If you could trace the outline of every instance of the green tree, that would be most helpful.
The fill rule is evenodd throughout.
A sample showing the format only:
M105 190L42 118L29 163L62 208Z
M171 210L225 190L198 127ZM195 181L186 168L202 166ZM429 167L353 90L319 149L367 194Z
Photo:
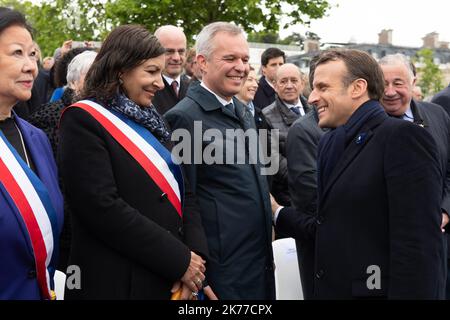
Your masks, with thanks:
M327 0L206 0L42 0L38 2L32 2L28 0L0 0L0 6L7 6L23 12L37 31L35 38L41 48L43 55L49 55L66 40L71 39L76 41L91 40L101 40L115 26L128 23L136 23L144 25L152 31L161 25L172 24L182 26L190 42L207 23L217 21L230 21L242 26L248 33L263 29L268 38L271 33L277 33L280 28L286 28L290 25L301 23L308 25L311 19L322 18L330 7ZM280 25L281 17L286 18L287 23Z
M107 11L108 16L115 24L136 23L142 24L153 30L162 25L169 24L177 25L183 28L190 41L207 24L216 21L226 21L233 22L241 26L248 33L263 29L266 33L277 33L280 28L286 28L291 25L300 23L308 25L311 19L322 18L330 7L328 0L267 0L263 1L257 0L157 0L117 0L108 4ZM286 23L280 26L280 22L282 17L286 18Z
M280 41L278 33L272 32L261 31L259 32L255 32L249 33L247 38L249 42L269 43L276 44L280 43Z
M303 45L305 38L306 40L305 36L304 36L299 33L295 32L280 41L281 44L291 45L295 45L298 46L303 49Z
M434 63L434 54L433 50L425 48L417 52L417 57L416 61L419 62L423 66L418 68L419 79L418 84L421 88L424 95L425 96L433 95L444 88L442 71L438 68L440 67Z
M35 4L29 1L11 0L0 0L0 6L4 6L12 8L22 12L35 30L34 36L41 49L43 56L52 55L55 49L61 46L64 41L70 39L75 41L94 40L101 40L103 35L108 31L106 29L108 20L104 18L105 14L105 0L45 0L38 4Z

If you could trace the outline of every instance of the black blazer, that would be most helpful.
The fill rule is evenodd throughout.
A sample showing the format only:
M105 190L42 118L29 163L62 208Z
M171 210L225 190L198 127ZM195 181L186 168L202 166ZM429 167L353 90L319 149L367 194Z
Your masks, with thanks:
M414 122L415 123L424 127L434 139L438 148L440 164L445 177L442 198L441 208L450 214L450 190L449 192L450 184L450 118L441 106L431 103L415 101L411 101L411 109L413 114Z
M292 204L296 209L309 215L316 216L317 212L317 148L320 140L326 131L318 126L318 115L316 109L312 108L311 112L300 118L289 128L286 144L286 154L288 173L288 183ZM313 295L314 263L314 241L296 241L299 266L303 292L305 299L311 299ZM280 233L277 223L276 232Z
M69 265L78 265L81 270L81 290L66 290L66 299L170 299L170 289L175 281L181 279L190 262L190 250L194 251L206 257L207 252L206 241L194 199L188 189L185 194L184 214L182 219L156 184L142 168L90 114L81 109L71 108L64 113L61 119L59 153L61 174L64 182L67 200L72 210L72 239Z
M450 117L450 84L449 86L445 88L441 91L436 94L432 99L431 102L439 105L443 107L444 109L448 114Z
M277 129L279 134L279 171L273 176L273 180L271 184L271 193L277 202L283 206L287 206L291 205L291 199L288 188L288 175L286 155L287 153L286 146L286 142L289 129L294 122L299 119L300 115L298 115L289 109L281 99L277 97L273 103L263 109L262 112L265 120L270 130ZM308 105L306 99L300 95L300 100L306 115L311 111L311 106Z
M444 296L446 265L444 249L444 238L440 229L441 215L442 172L436 145L429 133L418 125L382 115L369 121L362 130L366 135L362 142L357 143L356 137L347 148L342 158L336 165L319 205L317 218L291 209L282 209L276 224L288 230L298 239L305 241L315 240L315 269L313 298L321 299L387 298L394 299L440 299ZM378 266L380 270L381 289L370 290L367 285L370 275L367 270L371 266Z
M162 77L165 86L163 90L157 91L152 101L153 104L156 108L158 112L162 115L174 106L185 97L189 84L190 80L187 76L182 74L180 80L179 94L177 98L173 89L167 82L164 77Z
M255 107L262 109L271 104L275 101L276 93L274 89L269 85L265 77L261 77L259 81L259 85L254 98L253 102Z

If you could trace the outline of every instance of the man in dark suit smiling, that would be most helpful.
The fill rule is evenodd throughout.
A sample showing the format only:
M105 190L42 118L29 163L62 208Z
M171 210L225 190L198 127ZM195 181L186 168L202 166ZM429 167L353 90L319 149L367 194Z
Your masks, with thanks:
M441 228L442 173L435 141L427 131L411 122L390 118L378 101L383 96L384 84L382 71L375 60L368 54L357 50L332 50L321 55L315 66L313 89L308 101L318 109L319 126L333 128L321 139L318 149L318 213L316 217L287 208L281 209L273 202L274 219L277 227L283 227L298 239L315 242L313 299L356 299L360 298L403 299L441 299L444 295L445 277L444 246Z
M235 152L234 138L229 140L226 135L226 145L231 141L232 147L226 146L225 151L217 151L227 162L209 162L202 158L200 163L195 161L196 155L192 152L194 161L185 166L187 175L193 187L201 208L201 215L207 238L211 258L208 263L207 281L220 299L274 299L274 286L271 244L271 218L269 194L267 180L261 173L262 165L247 162L241 163L235 157L251 153L250 143L244 143L245 147ZM194 141L196 134L196 127L200 121L204 136L206 130L222 133L240 131L256 133L255 123L243 104L233 96L239 92L249 73L249 48L241 29L230 23L216 22L205 27L196 38L197 62L202 71L202 83L190 88L186 97L165 115L172 129L183 129L191 134L191 146L201 143L200 157L212 146L221 144L225 145L225 141L218 138L211 141Z

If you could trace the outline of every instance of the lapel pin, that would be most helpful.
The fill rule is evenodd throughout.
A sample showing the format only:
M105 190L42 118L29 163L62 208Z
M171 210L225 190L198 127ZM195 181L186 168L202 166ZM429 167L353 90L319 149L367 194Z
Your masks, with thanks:
M356 144L359 144L357 145L364 143L365 137L366 137L366 133L362 133L358 135L356 139Z

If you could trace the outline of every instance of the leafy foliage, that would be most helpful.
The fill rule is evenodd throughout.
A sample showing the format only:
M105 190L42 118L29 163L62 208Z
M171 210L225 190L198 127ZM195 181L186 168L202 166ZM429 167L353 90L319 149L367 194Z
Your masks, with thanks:
M112 28L121 24L133 23L145 25L149 30L153 31L159 26L169 24L177 25L183 28L191 43L195 36L206 24L216 21L227 21L236 23L249 33L258 30L263 30L268 33L277 33L280 28L286 28L290 25L301 23L307 25L311 19L322 18L330 7L327 0L189 0L42 0L38 3L33 3L29 0L0 0L0 5L11 7L23 12L37 31L36 40L41 47L43 55L49 55L66 40L71 39L76 41L91 40L101 40ZM281 17L286 19L287 23L280 25Z
M423 49L417 52L418 61L424 66L418 68L418 72L420 76L418 84L421 88L424 96L428 96L433 95L443 89L443 76L442 72L439 68L439 66L434 63L434 52L430 49Z

